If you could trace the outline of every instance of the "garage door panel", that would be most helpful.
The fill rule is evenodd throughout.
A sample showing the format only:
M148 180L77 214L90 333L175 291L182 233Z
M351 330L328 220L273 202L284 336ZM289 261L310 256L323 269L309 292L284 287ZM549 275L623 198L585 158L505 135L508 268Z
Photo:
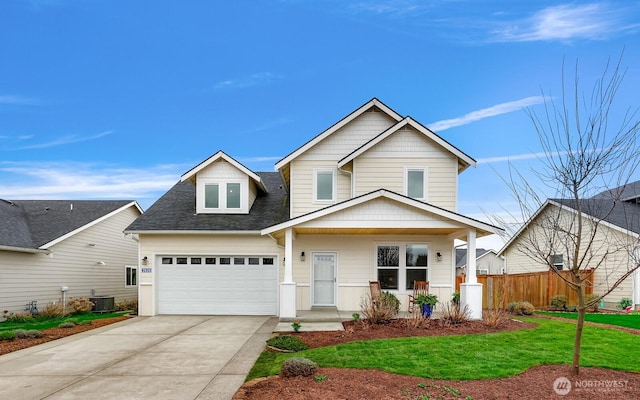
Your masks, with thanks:
M158 314L242 315L275 315L277 308L277 265L172 265L160 265L158 269Z

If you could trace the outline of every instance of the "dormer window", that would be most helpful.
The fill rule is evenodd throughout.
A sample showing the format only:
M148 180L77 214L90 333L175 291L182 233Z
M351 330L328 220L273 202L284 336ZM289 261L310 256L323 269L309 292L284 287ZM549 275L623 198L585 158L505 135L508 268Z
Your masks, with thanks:
M248 200L246 195L248 188L248 182L246 181L236 181L198 182L198 192L203 194L202 198L197 197L197 213L244 213L248 212Z

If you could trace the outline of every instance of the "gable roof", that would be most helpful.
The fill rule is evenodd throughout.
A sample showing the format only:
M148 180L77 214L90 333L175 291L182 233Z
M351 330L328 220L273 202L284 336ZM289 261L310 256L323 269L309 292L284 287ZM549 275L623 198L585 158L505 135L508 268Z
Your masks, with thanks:
M126 200L15 200L13 201L0 201L0 249L19 251L35 252L46 249L63 240L133 205L141 214L142 212L136 201Z
M583 213L584 214L600 220L602 224L616 230L627 233L631 232L636 235L640 235L640 205L634 202L622 201L614 201L610 198L598 196L581 200L580 199L579 204ZM504 252L544 209L552 206L559 207L572 212L576 212L576 204L574 199L547 199L531 217L518 230L505 244L497 254L501 256Z
M464 267L467 263L467 248L456 248L456 267ZM487 250L482 248L476 248L476 259L480 258L490 252L496 252L492 250Z
M383 197L390 199L414 208L434 214L455 222L475 228L479 231L479 236L483 236L482 233L487 235L503 229L445 209L384 189L379 189L369 193L305 214L273 226L268 227L262 230L263 235L269 234L298 225L321 218L328 215Z
M465 153L460 150L426 127L410 117L406 117L397 123L358 148L338 162L338 168L342 167L350 162L399 130L406 126L410 126L426 137L432 140L456 156L460 161L459 174L469 166L476 166L476 161Z
M224 160L229 163L254 180L261 189L266 192L267 190L260 176L246 167L242 164L222 151L220 150L207 159L203 161L191 169L181 176L181 181L190 180L195 179L196 174L209 166L213 163L219 160Z
M256 174L264 184L266 189L264 193L259 193L248 214L196 214L196 186L188 180L181 180L151 206L148 210L125 229L125 233L191 233L219 231L224 233L237 232L258 232L265 227L282 222L289 218L289 200L279 173L275 172L258 172Z
M375 107L385 113L393 119L397 121L402 121L402 116L376 98L373 98L339 121L286 156L275 164L276 171L280 169L291 161L317 144L370 109Z

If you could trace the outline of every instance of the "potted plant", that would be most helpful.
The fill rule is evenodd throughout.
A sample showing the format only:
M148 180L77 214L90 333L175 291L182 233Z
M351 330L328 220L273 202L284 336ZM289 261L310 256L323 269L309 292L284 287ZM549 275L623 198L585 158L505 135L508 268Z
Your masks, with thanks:
M432 294L421 294L415 297L414 303L421 307L421 312L424 317L430 318L434 307L438 301L437 296Z

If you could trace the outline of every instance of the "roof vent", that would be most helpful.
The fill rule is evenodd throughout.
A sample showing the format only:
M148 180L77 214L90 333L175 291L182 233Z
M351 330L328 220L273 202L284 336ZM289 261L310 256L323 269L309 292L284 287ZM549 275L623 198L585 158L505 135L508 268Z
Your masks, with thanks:
M71 202L70 207L70 211L73 211L73 205Z

